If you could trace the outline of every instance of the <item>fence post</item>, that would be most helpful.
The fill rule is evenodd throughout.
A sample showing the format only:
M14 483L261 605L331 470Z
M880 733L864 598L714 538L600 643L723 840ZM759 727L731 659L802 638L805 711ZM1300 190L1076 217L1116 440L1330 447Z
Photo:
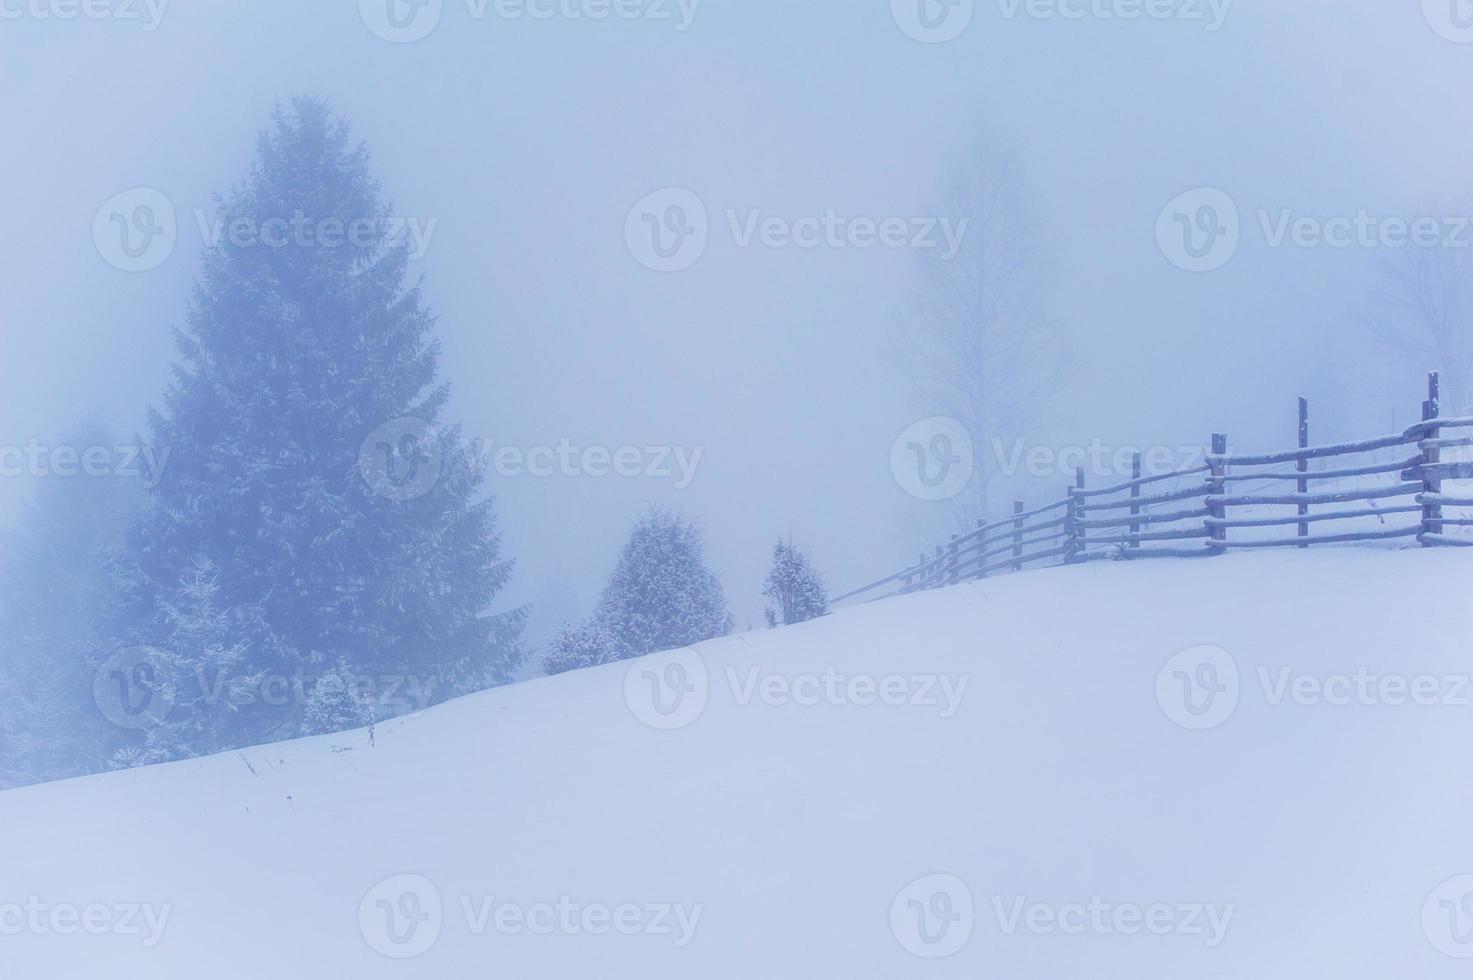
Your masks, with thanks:
M984 530L986 523L986 519L980 518L977 521L977 541L976 545L977 557L977 578L986 578L987 560L986 556L988 535Z
M1086 508L1085 499L1082 493L1076 493L1077 501L1076 512L1078 537L1077 535L1078 554L1083 555L1086 549L1087 534L1082 522L1086 519ZM1081 491L1086 487L1086 474L1085 467L1076 467L1076 490Z
M1432 495L1441 493L1441 480L1433 476L1432 468L1440 463L1440 450L1432 446L1422 451L1423 495ZM1423 422L1440 418L1440 376L1438 372L1430 372L1428 378L1428 399L1423 404ZM1422 510L1422 530L1424 535L1441 534L1443 530L1441 505L1424 502ZM1430 426L1419 438L1423 440L1435 440L1440 438L1440 428ZM1423 546L1432 546L1434 542L1423 540Z
M1137 502L1141 496L1142 460L1142 453L1136 450L1132 457L1132 484L1130 494L1132 501L1130 512L1132 518L1138 518L1142 511L1141 507ZM1130 528L1129 548L1134 551L1141 547L1141 524L1133 519Z
M950 541L947 562L948 567L947 576L947 584L954 585L959 583L960 564L959 535L953 534Z
M1299 418L1298 431L1298 444L1301 451L1309 448L1309 432L1308 399L1301 397L1298 401ZM1309 537L1310 527L1308 521L1301 521L1298 525L1298 536L1303 539ZM1297 483L1298 493L1302 495L1309 493L1309 480L1302 476ZM1308 473L1308 459L1302 456L1297 461L1296 469L1301 474ZM1302 502L1298 507L1298 514L1302 517L1309 515L1309 505ZM1308 548L1308 542L1302 542L1297 546L1302 549Z
M1024 501L1016 500L1013 506L1014 519L1013 524L1013 546L1012 555L1013 559L1012 570L1018 572L1022 570L1023 542L1023 532L1024 520L1022 516L1025 506Z
M937 545L935 549L934 569L933 570L935 580L932 587L940 587L944 580L944 553L942 545Z
M1227 472L1226 464L1219 458L1227 454L1227 434L1215 433L1211 436L1212 453L1209 457L1210 474L1208 481L1208 497L1225 495L1227 485L1224 478ZM1220 524L1214 523L1209 525L1211 554L1225 554L1226 528ZM1224 520L1226 515L1226 505L1208 502L1209 516L1219 521Z
M1073 492L1073 488L1069 487L1067 491L1067 500L1064 530L1064 552L1063 559L1065 563L1073 562L1077 544L1077 535L1078 531L1076 524L1078 517L1076 508L1077 500Z
M1067 539L1066 544L1065 561L1070 563L1079 561L1085 550L1084 537L1084 530L1081 525L1084 516L1083 497L1077 492L1084 488L1085 476L1083 466L1076 469L1075 485L1068 490L1068 514L1066 528Z

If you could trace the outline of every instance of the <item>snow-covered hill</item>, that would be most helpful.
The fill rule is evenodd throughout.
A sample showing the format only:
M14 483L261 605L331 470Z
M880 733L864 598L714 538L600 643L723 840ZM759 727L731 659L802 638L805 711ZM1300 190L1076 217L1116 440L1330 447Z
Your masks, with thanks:
M1473 768L1473 561L1467 553L1353 549L1049 569L876 603L795 628L732 637L690 650L485 693L362 733L327 737L0 794L0 976L15 979L651 977L1293 978L1467 977L1473 951Z

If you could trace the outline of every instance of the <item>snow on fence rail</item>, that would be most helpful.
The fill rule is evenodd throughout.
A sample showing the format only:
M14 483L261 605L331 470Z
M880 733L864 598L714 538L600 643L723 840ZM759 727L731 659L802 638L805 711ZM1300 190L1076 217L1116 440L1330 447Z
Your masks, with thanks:
M1143 477L1141 454L1134 455L1131 481L1090 489L1080 468L1066 498L1031 510L1015 501L1012 515L957 536L915 565L835 599L834 603L882 598L1050 564L1166 557L1208 557L1240 549L1292 547L1415 538L1423 546L1473 546L1473 536L1446 533L1452 527L1473 527L1473 518L1445 514L1448 507L1473 507L1473 490L1463 495L1443 493L1444 482L1473 479L1473 461L1444 460L1443 452L1473 446L1473 418L1440 418L1439 377L1432 372L1420 422L1401 433L1358 442L1310 446L1307 401L1299 399L1299 447L1262 455L1228 453L1226 434L1215 433L1204 465ZM1402 448L1413 451L1391 460L1373 459L1311 471L1310 462L1358 457ZM1293 492L1262 492L1281 484L1293 484ZM1365 483L1364 478L1393 476L1395 482ZM1403 521L1387 527L1386 517L1403 517ZM1273 510L1294 507L1292 515ZM1268 469L1290 463L1293 469Z

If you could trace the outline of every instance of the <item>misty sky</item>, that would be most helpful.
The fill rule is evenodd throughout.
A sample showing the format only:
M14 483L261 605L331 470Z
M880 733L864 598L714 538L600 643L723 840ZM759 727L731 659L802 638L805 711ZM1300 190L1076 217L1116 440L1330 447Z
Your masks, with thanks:
M277 99L318 93L351 118L398 213L435 225L417 269L439 318L454 419L499 446L667 446L702 455L689 488L673 477L493 477L507 549L519 568L502 601L537 603L532 635L589 610L630 522L648 500L675 505L702 521L739 625L761 624L760 588L775 537L791 530L838 592L882 576L909 558L933 507L906 494L889 470L892 440L928 412L892 356L900 323L923 284L915 249L740 246L725 215L944 217L942 190L980 127L1007 133L1026 171L1055 251L1051 308L1064 326L1071 368L1035 438L1050 445L1188 445L1225 429L1240 448L1291 443L1294 395L1310 393L1325 414L1317 436L1367 435L1412 421L1419 371L1372 348L1357 322L1375 249L1271 246L1256 214L1441 216L1470 190L1473 129L1457 116L1473 86L1473 49L1433 30L1437 4L1378 0L1236 0L1214 32L1212 4L1199 3L1206 20L1031 17L1005 0L978 0L970 27L948 44L923 44L900 30L887 0L704 0L683 32L674 20L473 19L464 0L446 0L438 28L416 44L389 44L367 28L355 1L176 2L157 21L36 18L33 0L0 0L0 189L4 202L0 445L53 439L93 412L130 434L163 390L202 241L194 214L246 176L256 135ZM666 186L694 190L710 213L710 244L693 268L665 274L645 269L625 245L625 218L639 199ZM158 269L131 275L108 265L93 242L94 215L115 194L138 186L160 189L178 210L178 246ZM1174 197L1199 186L1226 190L1242 213L1241 247L1222 269L1196 275L1173 266L1157 244L1157 218ZM36 480L0 479L0 522L13 522Z

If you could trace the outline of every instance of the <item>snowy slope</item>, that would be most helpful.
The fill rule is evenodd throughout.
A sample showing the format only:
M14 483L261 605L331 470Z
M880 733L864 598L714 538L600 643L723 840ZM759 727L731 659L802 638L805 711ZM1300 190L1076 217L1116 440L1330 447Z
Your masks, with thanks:
M0 977L34 980L70 977L177 978L807 977L1294 978L1467 977L1473 944L1473 850L1473 687L1473 621L1467 613L1473 562L1466 553L1352 549L1048 569L852 608L814 624L714 641L687 652L491 691L380 727L373 748L359 732L0 794ZM1360 666L1379 680L1342 705L1315 703L1312 684L1355 672ZM1396 705L1399 678L1435 677L1437 704ZM692 692L655 711L650 678L681 680ZM1184 677L1223 688L1210 704ZM859 686L823 691L826 670ZM65 911L92 916L93 936Z

